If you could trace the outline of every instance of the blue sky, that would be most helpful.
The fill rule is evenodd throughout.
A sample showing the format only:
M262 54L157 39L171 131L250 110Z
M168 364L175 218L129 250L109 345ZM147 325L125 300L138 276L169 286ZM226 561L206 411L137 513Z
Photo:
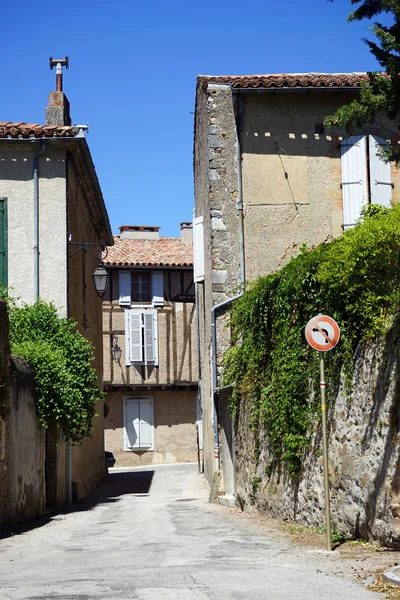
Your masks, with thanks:
M179 0L116 0L109 2L86 0L61 2L47 0L10 2L3 0L0 69L1 76L0 121L23 121L43 124L48 92L55 89L55 71L49 71L48 57L70 57L70 69L64 72L64 90L70 100L72 121L81 124L89 123L88 140L107 207L113 232L118 234L118 226L124 224L160 225L163 236L179 236L179 222L191 220L193 203L192 147L193 143L193 115L197 74L241 74L295 72L338 72L376 70L378 66L361 38L369 35L367 23L346 23L351 7L350 0L321 0L274 2L223 0L202 3Z

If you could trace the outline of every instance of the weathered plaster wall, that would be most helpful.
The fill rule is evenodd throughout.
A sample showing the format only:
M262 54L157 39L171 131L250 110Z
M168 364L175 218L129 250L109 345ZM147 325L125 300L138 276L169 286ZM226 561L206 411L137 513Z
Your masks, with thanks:
M239 117L243 178L243 197L245 209L246 270L248 280L275 271L288 261L291 255L298 253L302 244L306 243L309 247L330 239L342 233L343 215L341 181L340 146L341 135L327 132L321 134L315 133L316 124L322 124L325 118L351 97L333 93L255 94L241 96ZM368 131L384 138L393 134L386 119L387 128L377 125ZM399 171L392 166L392 180L394 184L394 201L398 196ZM386 123L383 116L381 122Z
M100 387L103 382L103 365L102 302L95 290L93 280L93 274L100 261L91 249L89 252L82 250L69 259L68 266L68 292L69 316L78 322L78 329L84 336L90 340L94 348L94 359L91 364L96 370ZM98 401L96 408L97 415L93 420L92 436L83 440L81 445L72 447L72 479L77 485L77 492L79 497L84 497L99 483L106 473L104 457L104 401ZM73 157L69 154L68 161L68 231L71 237L71 242L76 243L101 241L101 232L99 224L92 213L90 200L77 170ZM69 253L71 254L80 247L69 245ZM60 462L65 454L60 452Z
M110 411L105 420L105 446L107 451L112 451L116 460L116 467L197 461L196 430L195 424L196 418L196 392L179 390L175 391L160 391L146 392L141 395L153 396L154 418L154 442L155 450L142 452L124 451L123 397L140 397L139 393L128 393L116 392L107 394Z
M334 404L329 411L329 471L331 494L332 521L338 530L351 537L373 538L387 543L400 536L400 454L399 450L400 418L400 385L398 377L400 363L399 340L392 334L376 342L366 342L360 346L355 357L354 384L351 394L347 394L342 383ZM248 429L250 406L243 401L236 425L235 458L236 468L236 490L238 503L245 509L254 507L262 512L316 527L324 524L324 494L321 425L316 421L310 450L304 458L300 483L292 481L281 468L272 468L266 433L260 425L259 437L261 444L261 453L257 460L254 435Z
M0 425L0 527L27 520L44 514L46 507L45 482L45 431L38 426L34 398L34 379L32 370L18 357L10 357L8 342L8 321L4 303L0 301L0 404L1 408Z
M41 144L19 143L15 141L0 143L0 196L8 198L8 276L12 295L30 303L34 302L34 256L33 252L34 240L34 220L33 156L36 151L41 151ZM39 175L39 214L40 256L39 261L40 295L44 300L53 301L62 315L66 315L67 280L66 265L66 238L67 234L66 213L66 155L64 151L52 148L48 143L38 157Z

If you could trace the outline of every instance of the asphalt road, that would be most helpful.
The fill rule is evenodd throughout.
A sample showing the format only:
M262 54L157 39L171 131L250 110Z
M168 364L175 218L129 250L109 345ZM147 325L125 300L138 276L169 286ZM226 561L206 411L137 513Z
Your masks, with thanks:
M284 600L374 600L383 596L367 591L363 586L346 580L319 568L320 551L300 549L267 536L244 520L227 513L227 509L207 504L208 489L194 465L159 466L146 471L137 469L113 472L87 503L80 506L78 510L36 523L31 523L16 535L5 537L0 541L0 600L110 600Z

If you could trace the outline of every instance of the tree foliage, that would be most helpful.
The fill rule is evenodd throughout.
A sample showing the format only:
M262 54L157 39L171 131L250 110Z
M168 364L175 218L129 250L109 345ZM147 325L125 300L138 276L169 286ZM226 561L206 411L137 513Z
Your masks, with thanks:
M10 342L12 352L22 357L34 369L37 399L37 413L39 422L44 428L54 423L62 429L67 439L74 443L78 443L86 436L90 435L97 401L104 397L99 387L96 374L90 363L94 356L91 343L76 330L76 324L73 320L59 317L53 304L49 304L39 300L33 305L18 306L8 298L8 308L10 324Z
M338 109L333 116L327 117L326 121L327 127L339 126L351 133L353 128L374 122L378 114L382 111L399 127L400 121L400 0L351 0L351 4L359 6L349 16L348 21L371 19L385 14L384 21L389 20L390 24L377 21L370 27L377 40L363 39L382 68L382 72L369 72L369 83L361 86L359 98ZM384 153L387 159L400 163L400 148L392 144Z
M337 321L341 329L341 343L326 356L326 374L328 403L332 401L338 388L341 373L345 373L350 387L354 349L362 340L384 333L392 324L399 311L400 299L400 205L387 209L377 205L370 205L364 209L363 220L341 237L310 250L303 248L302 253L278 272L256 280L235 304L231 314L231 326L234 333L233 346L225 355L224 384L233 384L232 410L237 411L242 401L250 403L252 415L251 425L256 436L260 427L266 432L273 464L282 460L291 474L298 474L304 450L308 447L319 410L319 375L318 354L307 345L304 336L304 329L309 319L319 313L328 314Z

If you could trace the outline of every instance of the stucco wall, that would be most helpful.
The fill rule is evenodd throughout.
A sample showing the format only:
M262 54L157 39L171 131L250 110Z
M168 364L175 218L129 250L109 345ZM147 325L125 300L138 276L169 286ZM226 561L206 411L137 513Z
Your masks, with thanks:
M124 451L124 441L123 402L124 397L140 397L140 393L136 392L129 393L115 392L106 394L110 410L108 415L105 419L105 446L107 451L112 451L116 460L115 467L197 461L196 434L196 392L177 390L161 391L143 392L142 396L149 396L153 397L154 417L154 451L139 452L135 451Z
M41 151L40 144L24 143L13 141L0 143L0 162L1 166L0 185L0 196L8 198L8 277L12 295L29 303L34 302L34 213L33 158L35 151ZM67 227L66 220L66 153L62 150L57 150L48 143L38 157L39 181L39 250L40 254L39 263L40 295L44 300L53 301L63 316L67 313L66 299L67 295L66 246Z

